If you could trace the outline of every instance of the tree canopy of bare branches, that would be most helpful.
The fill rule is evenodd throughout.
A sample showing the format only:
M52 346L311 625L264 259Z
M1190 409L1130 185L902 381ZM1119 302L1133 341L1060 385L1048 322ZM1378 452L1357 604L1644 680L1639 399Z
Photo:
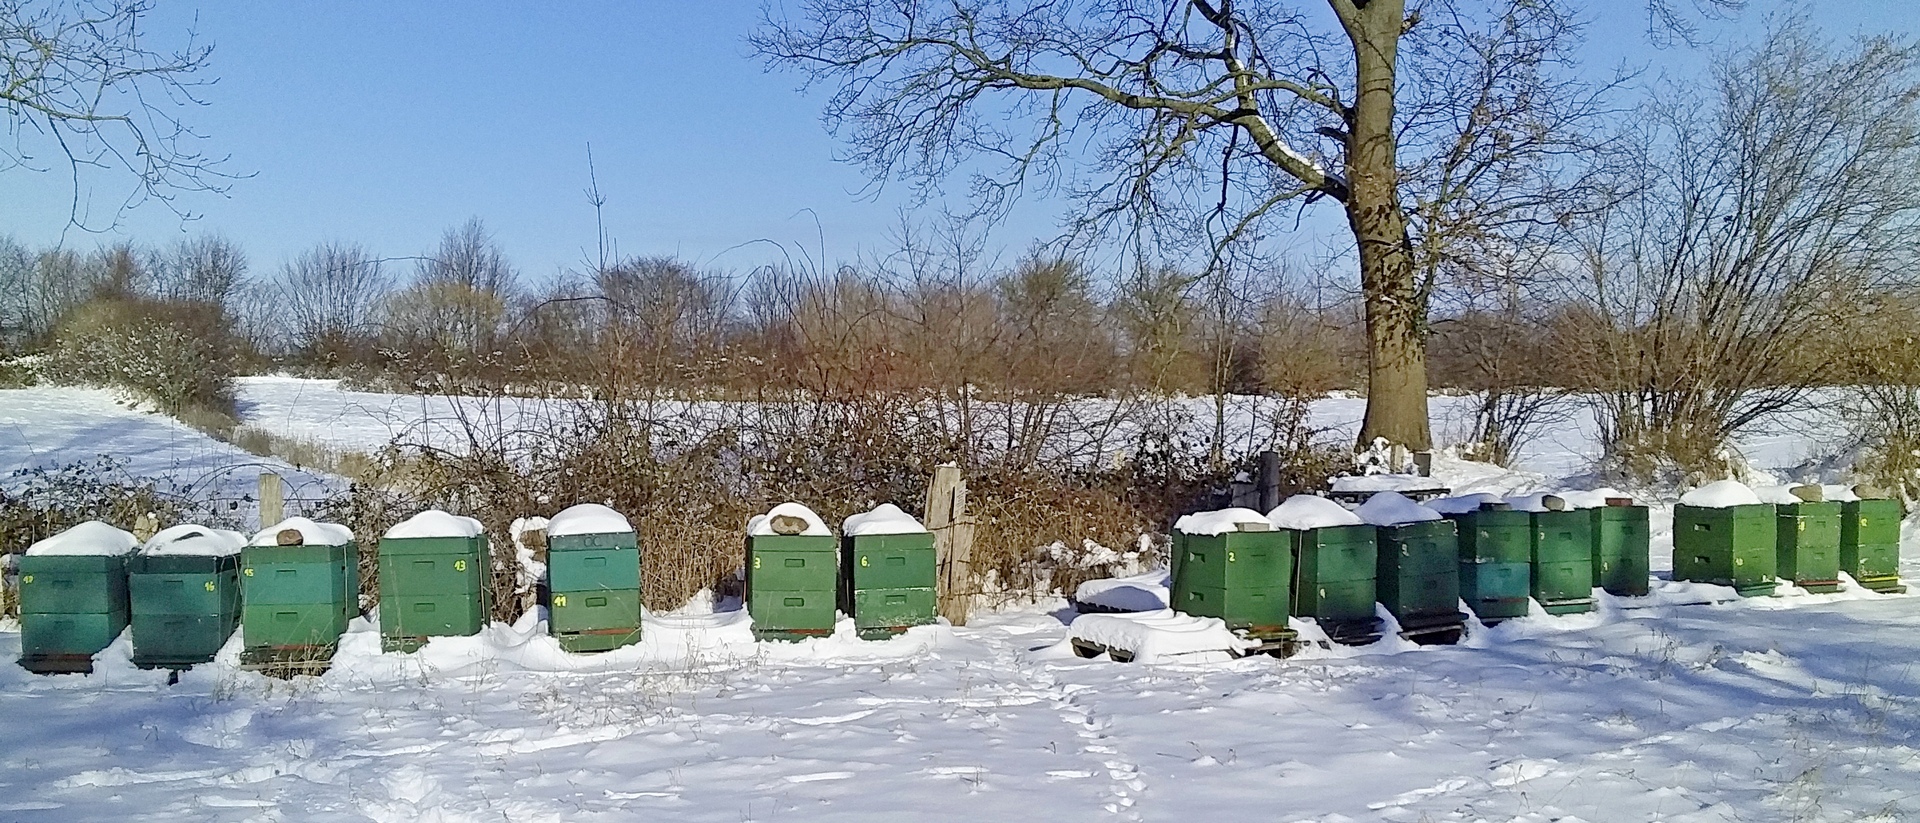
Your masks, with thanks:
M38 150L58 152L71 177L70 224L89 229L106 228L123 210L147 199L160 201L184 217L189 215L176 199L181 192L223 192L231 176L221 169L222 159L202 153L202 137L181 118L181 110L199 105L212 48L189 35L176 50L156 50L140 28L152 4L147 0L0 0L0 111L4 112L9 139L0 148L0 173L14 169L51 170L59 163ZM132 174L136 185L104 224L87 212L84 176L94 168Z
M1032 186L1067 193L1080 205L1069 234L1084 239L1123 224L1131 237L1149 233L1162 245L1202 252L1210 275L1234 244L1255 237L1292 202L1334 201L1343 208L1354 242L1369 342L1368 411L1359 436L1421 449L1431 444L1426 405L1425 320L1434 271L1466 260L1471 245L1510 227L1553 222L1558 159L1573 151L1569 130L1598 110L1598 96L1559 73L1576 26L1557 2L1429 3L1410 15L1403 0L1332 0L1318 17L1301 5L1253 0L1071 0L1019 2L904 0L806 0L794 17L770 17L751 42L765 59L835 89L825 108L828 125L846 138L850 157L883 177L906 177L930 193L957 171L973 172L971 191L989 214Z

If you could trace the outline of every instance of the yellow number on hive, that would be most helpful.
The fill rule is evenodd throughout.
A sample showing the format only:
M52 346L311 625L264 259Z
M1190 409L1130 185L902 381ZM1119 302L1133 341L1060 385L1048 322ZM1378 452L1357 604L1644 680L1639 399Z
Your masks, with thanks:
M244 576L249 577L254 576L254 570L250 567L243 570Z
M457 571L464 571L467 566L466 561L462 560L457 560L454 564L454 569Z
M211 592L216 591L216 584L210 580L204 583L205 590Z

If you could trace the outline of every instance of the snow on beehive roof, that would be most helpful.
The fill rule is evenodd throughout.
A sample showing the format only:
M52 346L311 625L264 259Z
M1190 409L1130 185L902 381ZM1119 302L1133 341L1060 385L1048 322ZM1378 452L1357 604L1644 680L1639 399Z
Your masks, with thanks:
M354 535L350 528L338 524L317 522L304 517L292 517L255 534L250 543L254 546L278 546L278 536L282 531L293 530L301 533L303 545L340 546L354 542Z
M774 507L765 514L755 516L748 521L748 534L755 536L776 536L770 524L773 517L784 516L796 517L806 521L809 525L801 534L807 536L831 536L831 532L822 519L809 508L796 502L787 502Z
M142 554L153 556L225 556L237 553L247 544L247 537L239 532L206 527L195 524L182 524L160 531L142 547Z
M1453 514L1467 514L1480 510L1485 503L1504 502L1504 498L1495 494L1484 492L1436 499L1423 504L1429 508L1444 515Z
M139 545L139 541L133 534L98 520L93 520L76 525L59 533L34 543L27 550L26 554L37 556L115 556L127 554Z
M1610 487L1604 487L1593 490L1577 490L1561 492L1559 496L1566 502L1569 509L1586 509L1601 508L1608 505L1607 500L1613 498L1632 498L1628 495Z
M632 533L634 529L624 515L607 506L594 503L583 503L568 508L555 515L547 524L545 530L549 538L578 535Z
M1374 494L1356 510L1356 514L1367 523L1379 526L1390 526L1444 519L1441 514L1396 492L1387 491Z
M1257 524L1261 531L1271 529L1271 523L1265 515L1248 508L1233 507L1219 510L1193 513L1182 516L1176 520L1174 527L1176 531L1190 535L1216 536L1228 533L1242 531L1244 525Z
M842 534L849 536L857 536L924 533L928 531L922 523L892 503L884 503L867 512L853 515L843 521Z
M394 539L420 538L477 537L485 531L480 522L472 518L454 515L435 509L430 509L388 529L383 537Z
M1363 524L1358 515L1335 502L1320 496L1303 494L1292 496L1268 513L1267 518L1274 528L1300 531Z
M1688 492L1680 498L1679 502L1683 505L1704 508L1725 508L1744 505L1759 505L1763 502L1752 489L1736 480L1728 479L1715 482Z
M1854 487L1842 484L1828 484L1823 486L1823 490L1826 500L1834 502L1858 502L1861 498Z

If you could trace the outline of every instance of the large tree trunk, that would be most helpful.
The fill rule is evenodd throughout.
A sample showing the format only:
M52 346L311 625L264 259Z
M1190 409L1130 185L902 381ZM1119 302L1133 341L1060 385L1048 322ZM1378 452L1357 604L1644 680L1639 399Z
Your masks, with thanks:
M1346 168L1350 192L1345 208L1357 244L1369 345L1368 403L1357 443L1363 448L1378 437L1415 451L1432 448L1428 419L1424 305L1416 288L1406 219L1399 196L1394 97L1397 47L1404 23L1405 0L1330 0L1354 46L1357 94L1352 107Z

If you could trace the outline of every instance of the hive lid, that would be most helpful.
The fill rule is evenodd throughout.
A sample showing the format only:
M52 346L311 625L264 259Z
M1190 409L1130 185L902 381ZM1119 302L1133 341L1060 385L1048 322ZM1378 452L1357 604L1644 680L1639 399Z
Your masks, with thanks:
M98 520L93 520L79 524L32 544L25 553L32 556L122 556L139 546L139 541L133 534Z
M1233 507L1214 511L1200 512L1184 515L1177 519L1174 526L1175 530L1188 535L1211 536L1237 532L1270 531L1273 527L1267 516L1251 509Z
M484 526L473 518L454 515L435 509L430 509L388 529L383 537L393 539L424 538L474 538L484 533Z
M1290 497L1268 513L1267 518L1274 528L1301 531L1363 524L1361 517L1328 498L1303 494Z
M795 502L787 502L774 507L765 514L755 516L748 521L747 529L750 536L776 536L781 533L774 528L776 518L791 518L804 522L804 528L796 533L803 536L831 536L832 532L818 515L806 506Z
M353 542L354 535L351 529L339 524L317 522L304 517L292 517L255 534L250 542L252 546L261 547L283 545L343 546ZM300 543L290 544L283 541L281 534L288 531L297 532Z
M246 536L238 532L201 526L196 524L182 524L161 531L146 543L141 551L145 556L198 556L221 557L237 554L247 543Z
M842 534L856 537L861 536L928 533L927 528L919 521L892 503L884 503L867 512L848 517L843 523Z
M548 538L595 534L611 534L632 533L634 529L626 517L608 506L594 503L583 503L565 509L546 523L545 531Z

